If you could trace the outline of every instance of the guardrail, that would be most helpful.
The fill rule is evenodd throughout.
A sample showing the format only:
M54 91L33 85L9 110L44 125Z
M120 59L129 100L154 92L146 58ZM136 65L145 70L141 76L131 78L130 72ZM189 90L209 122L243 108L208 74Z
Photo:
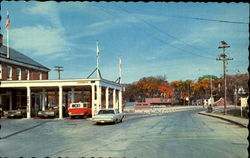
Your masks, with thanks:
M159 113L168 113L182 111L191 110L200 109L204 107L202 106L176 106L172 107L159 107L161 108L152 107L149 109L134 109L127 112L140 113L150 114Z

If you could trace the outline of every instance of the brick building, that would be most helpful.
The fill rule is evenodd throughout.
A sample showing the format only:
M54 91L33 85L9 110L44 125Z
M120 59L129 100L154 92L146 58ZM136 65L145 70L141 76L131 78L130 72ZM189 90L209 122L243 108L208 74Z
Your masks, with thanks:
M9 80L47 80L48 78L48 72L51 70L30 58L19 52L15 50L10 48L9 57L7 55L7 47L3 45L0 48L0 81Z
M51 70L23 54L11 48L9 50L9 54L7 54L7 47L3 45L1 46L0 47L0 85L2 81L29 80L47 80L48 78L48 72ZM1 88L0 91L0 103L2 106L3 110L11 110L25 105L26 103L26 96L25 93L27 92L19 89L11 88Z

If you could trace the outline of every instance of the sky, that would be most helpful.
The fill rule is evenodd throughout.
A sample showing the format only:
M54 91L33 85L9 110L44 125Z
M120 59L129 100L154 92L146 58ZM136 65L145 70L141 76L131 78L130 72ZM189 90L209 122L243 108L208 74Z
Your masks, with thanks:
M9 41L10 47L32 58L50 69L49 79L57 79L57 73L53 67L56 66L63 66L64 70L61 74L61 79L74 79L87 78L92 71L96 68L96 42L98 39L100 52L99 59L99 64L102 77L109 80L114 81L119 77L119 58L121 58L122 64L122 83L133 83L143 77L156 76L165 76L168 81L187 80L185 79L197 80L200 76L209 74L221 77L223 73L222 62L216 60L223 51L217 48L221 45L219 41L226 41L230 46L226 51L228 57L234 59L227 62L227 74L247 73L249 63L248 56L249 34L248 30L249 16L249 3L213 3L151 2L147 3L143 2L61 2L25 2L5 1L1 3L1 32L4 37L4 43L6 46L6 34L5 25L7 8L10 16ZM96 78L95 74L90 78Z

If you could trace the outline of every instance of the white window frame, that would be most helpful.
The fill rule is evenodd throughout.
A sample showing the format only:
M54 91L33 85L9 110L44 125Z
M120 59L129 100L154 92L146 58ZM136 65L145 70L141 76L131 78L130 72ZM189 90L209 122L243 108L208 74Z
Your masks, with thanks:
M30 80L30 71L27 69L25 69L25 75L28 75L26 76L28 77L25 76L25 80Z
M38 75L40 81L41 79L42 81L42 72L38 72L39 77Z
M16 68L16 74L18 77L17 77L17 80L21 80L21 68ZM18 72L18 70L20 71ZM20 73L18 74L18 73Z
M7 65L7 80L12 80L12 66ZM8 71L9 69L10 67L10 72Z
M0 79L2 79L2 64L0 62Z

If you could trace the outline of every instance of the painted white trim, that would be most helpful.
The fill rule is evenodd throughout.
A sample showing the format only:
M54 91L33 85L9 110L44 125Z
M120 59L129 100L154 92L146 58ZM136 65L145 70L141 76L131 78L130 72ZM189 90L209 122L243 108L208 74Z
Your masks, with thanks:
M12 80L12 66L7 65L7 80ZM8 68L10 68L9 72L8 69Z
M22 72L21 74L21 68L16 68L16 70L17 80L21 80L21 79L22 75L21 77ZM18 72L19 69L19 74Z
M108 87L118 89L122 89L122 85L120 85L114 82L106 82L102 80L98 79L74 79L70 80L25 80L5 81L1 81L0 88L23 87L28 87L26 86L35 87L48 87L67 86L82 86L87 85L85 86L97 85L97 84L103 87Z

